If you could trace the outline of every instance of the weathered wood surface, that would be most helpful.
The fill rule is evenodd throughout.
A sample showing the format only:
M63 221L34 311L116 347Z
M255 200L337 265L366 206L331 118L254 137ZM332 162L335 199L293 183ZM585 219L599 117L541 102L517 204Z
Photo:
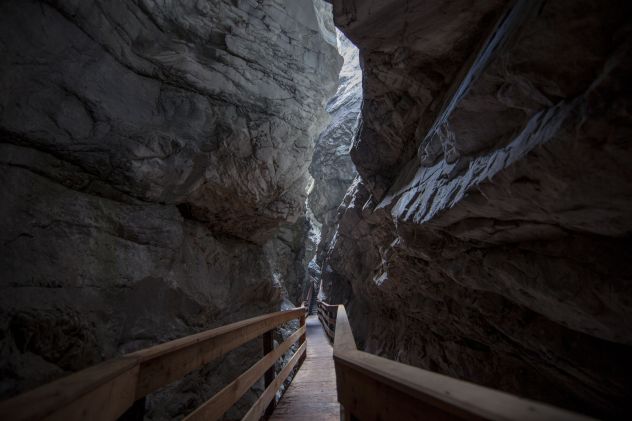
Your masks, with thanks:
M327 335L328 335L329 339L333 342L335 333L334 332L329 326L326 322L324 322L322 318L320 320L322 327Z
M121 358L102 363L75 374L63 378L6 401L0 404L0 420L57 420L61 421L86 419L95 420L111 420L116 419L126 411L134 402L135 398L136 381L138 373L138 360L131 358Z
M398 421L410 419L449 420L519 420L532 421L543 420L576 421L592 419L582 415L439 374L390 360L358 350L356 346L345 308L341 305L338 309L334 345L334 357L339 401L343 406L347 417L353 416L363 421L374 420L393 420Z
M338 304L330 304L319 300L318 302L320 305L324 310L333 312L337 311L338 307Z
M302 358L305 355L307 344L303 343L282 370L272 383L265 389L263 393L242 419L242 421L258 421L263 415L267 407L275 397L278 390L294 368Z
M130 356L141 358L141 366L136 394L136 399L140 399L150 393L182 377L192 371L199 368L243 344L262 335L266 332L285 322L298 318L305 313L303 308L273 313L238 322L205 332L169 342L131 354Z
M99 364L0 403L0 420L95 420L115 420L136 402L151 392L176 380L245 343L260 336L286 322L299 318L302 326L305 315L305 307L273 313L238 322L165 343ZM273 356L269 356L228 386L209 407L211 415L236 398L236 393L244 390L243 383L253 382L253 377L263 375L268 366L274 364ZM304 329L300 329L292 338L304 344ZM277 358L281 352L274 352Z
M292 335L275 349L270 349L265 356L236 379L186 417L184 421L218 419L240 399L270 368L273 369L277 360L285 354L296 341L298 341L305 331L305 327L301 327ZM274 376L273 375L267 385L274 383Z
M337 314L337 318L334 345L334 353L338 354L349 351L355 351L357 348L345 307L340 304Z
M330 316L329 313L321 308L319 308L318 311L318 313L324 321L326 321L327 324L331 326L335 325L335 314L334 316Z
M309 420L320 420L327 421L340 419L340 407L337 400L336 381L332 348L316 316L309 316L307 320L307 340L308 346L306 359L297 374L292 383L278 404L271 417L270 421Z
M338 305L332 305L319 300L317 303L318 308L317 313L319 319L326 333L331 341L333 342L335 333L336 321Z

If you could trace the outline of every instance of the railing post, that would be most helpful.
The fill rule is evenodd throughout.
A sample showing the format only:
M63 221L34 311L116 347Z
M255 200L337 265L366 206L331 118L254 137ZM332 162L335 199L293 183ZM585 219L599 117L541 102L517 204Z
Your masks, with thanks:
M299 329L306 325L306 315L304 312L299 318ZM307 330L302 334L299 339L299 347L305 343L306 341L306 336ZM307 355L307 349L299 361L299 364L302 364Z
M310 280L310 287L308 291L307 297L305 302L305 306L307 309L308 315L311 311L311 304L313 292L313 283L312 285Z
M263 334L263 354L264 356L270 352L274 349L273 335L274 329ZM274 381L275 377L275 363L265 372L264 379L265 389ZM266 409L265 414L268 418L271 415L276 405L276 400L274 397Z

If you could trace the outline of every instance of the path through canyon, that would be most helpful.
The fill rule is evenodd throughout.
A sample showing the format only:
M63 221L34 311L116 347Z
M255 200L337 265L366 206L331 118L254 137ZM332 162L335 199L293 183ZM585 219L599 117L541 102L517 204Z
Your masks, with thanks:
M304 420L312 420L331 421L340 419L340 406L337 399L336 380L333 356L333 349L323 329L320 324L317 316L312 315L308 317L306 322L308 347L307 356L289 388L279 403L270 419L271 421Z

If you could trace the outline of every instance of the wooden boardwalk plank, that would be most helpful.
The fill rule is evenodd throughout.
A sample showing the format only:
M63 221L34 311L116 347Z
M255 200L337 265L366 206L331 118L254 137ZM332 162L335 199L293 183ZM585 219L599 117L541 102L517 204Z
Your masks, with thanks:
M306 321L307 333L307 357L290 386L278 404L270 418L271 421L299 420L340 420L340 407L337 400L336 381L332 347L319 321L317 316L309 316Z

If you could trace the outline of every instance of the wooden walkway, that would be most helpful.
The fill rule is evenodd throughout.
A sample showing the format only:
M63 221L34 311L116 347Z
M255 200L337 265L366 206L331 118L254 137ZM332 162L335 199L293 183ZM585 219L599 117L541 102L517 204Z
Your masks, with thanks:
M307 317L305 307L262 315L164 343L113 359L83 370L0 403L0 420L24 421L41 420L75 420L116 421L122 419L142 419L144 415L144 397L217 359L243 344L262 336L265 356L187 416L184 421L218 420L262 377L266 378L266 388L241 421L259 421L284 381L304 357L304 363L271 416L270 420L338 420L343 405L346 419L398 421L421 419L454 420L473 419L538 421L542 419L564 421L590 421L585 416L407 365L358 350L344 305L332 305L318 301L322 324L316 316ZM272 331L291 320L299 320L299 328L281 344L274 348ZM297 342L299 347L276 377L267 374L281 357ZM334 350L329 343L324 326L336 336ZM337 384L336 369L340 375Z
M278 404L270 418L273 421L302 420L321 420L326 421L333 420L340 421L340 408L337 398L336 380L333 356L333 349L319 321L317 316L309 316L306 321L307 333L307 356L296 376Z

